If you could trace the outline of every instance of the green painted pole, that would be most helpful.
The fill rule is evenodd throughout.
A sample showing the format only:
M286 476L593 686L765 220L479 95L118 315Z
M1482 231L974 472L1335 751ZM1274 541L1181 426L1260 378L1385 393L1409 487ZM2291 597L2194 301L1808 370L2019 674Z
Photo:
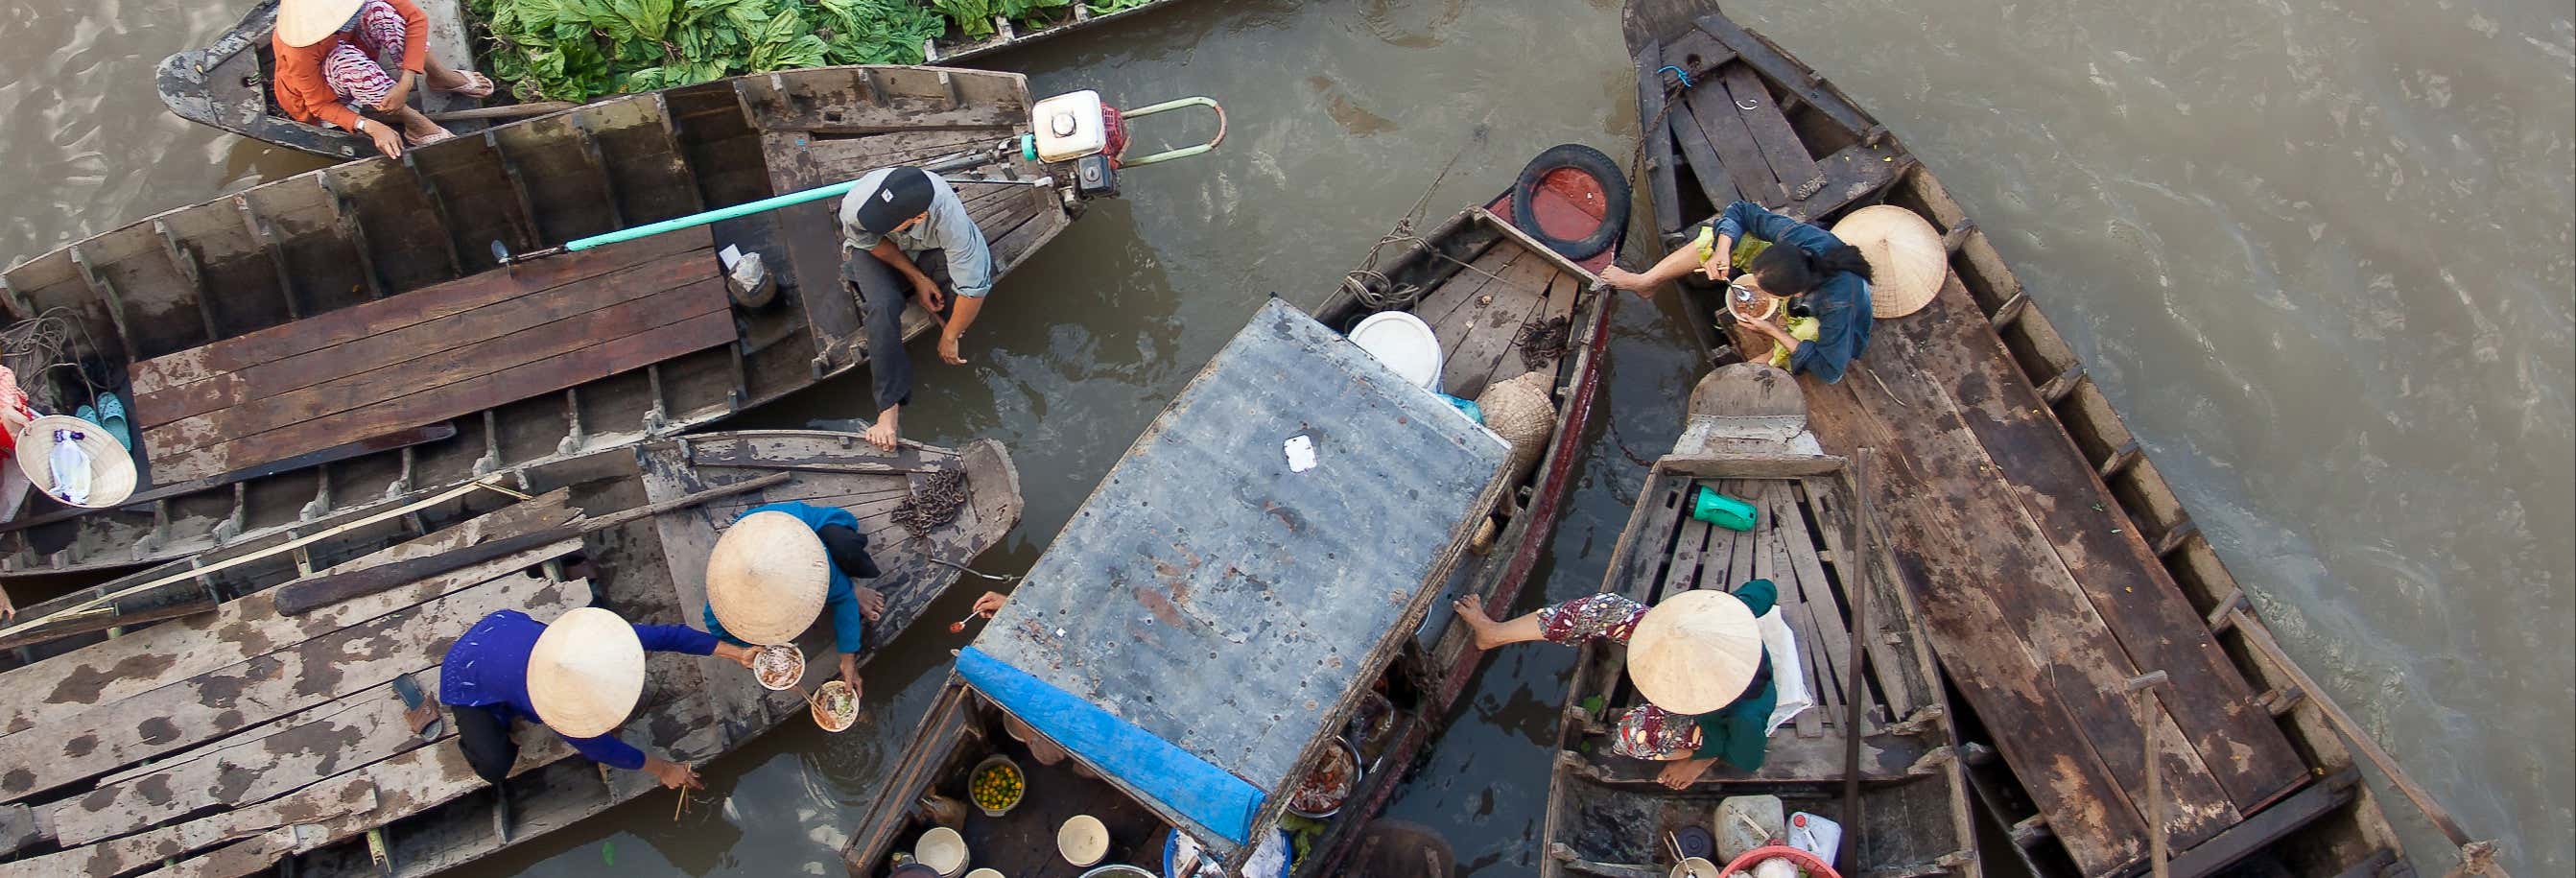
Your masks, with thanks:
M849 191L858 181L851 180L699 213L569 241L562 246L565 251L576 252L600 246L628 241L663 233L842 195Z

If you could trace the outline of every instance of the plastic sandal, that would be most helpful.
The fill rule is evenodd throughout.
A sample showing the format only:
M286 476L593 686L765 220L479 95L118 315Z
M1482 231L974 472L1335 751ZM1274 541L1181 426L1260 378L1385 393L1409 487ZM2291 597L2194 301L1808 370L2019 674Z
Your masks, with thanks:
M118 396L112 393L104 393L98 399L98 423L125 448L132 449L132 436L126 410Z
M100 424L100 414L96 408L86 403L77 407L73 414L78 419L96 424ZM100 426L104 429L104 424Z
M406 674L393 679L393 687L406 706L406 711L418 710L430 701L413 674ZM416 733L422 743L433 743L444 735L444 715L434 715L430 723Z

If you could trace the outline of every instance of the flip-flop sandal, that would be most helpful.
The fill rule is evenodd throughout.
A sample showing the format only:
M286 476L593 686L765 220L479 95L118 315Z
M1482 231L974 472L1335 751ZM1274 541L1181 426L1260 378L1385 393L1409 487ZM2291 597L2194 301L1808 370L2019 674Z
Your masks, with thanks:
M112 393L104 393L98 399L98 423L113 437L129 450L132 446L131 431L125 408L118 396Z
M477 98L488 97L498 89L494 81L480 72L469 71L464 74L468 79L468 84L460 88L450 89L450 93Z
M420 709L426 705L435 706L412 674L406 674L393 679L393 687L406 706L405 723L410 721L409 713ZM432 719L427 725L416 732L416 736L424 743L433 743L444 735L444 716L433 711Z

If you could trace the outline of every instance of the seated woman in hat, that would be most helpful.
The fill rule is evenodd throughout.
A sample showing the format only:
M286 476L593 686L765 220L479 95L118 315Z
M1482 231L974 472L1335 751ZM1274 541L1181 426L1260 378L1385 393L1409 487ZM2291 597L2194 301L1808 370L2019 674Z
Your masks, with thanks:
M812 624L825 606L830 606L841 679L856 693L860 691L857 657L864 646L864 625L881 617L886 598L876 590L855 585L852 578L871 579L880 575L855 516L845 509L785 501L747 509L720 538L708 561L706 622L711 633L729 642L756 645L787 644Z
M1794 372L1811 373L1831 384L1840 381L1848 363L1860 356L1867 343L1873 321L1872 266L1863 253L1827 230L1772 212L1754 202L1737 200L1712 222L1698 227L1696 241L1679 249L1642 274L1610 266L1600 274L1605 281L1648 298L1663 285L1694 273L1753 292L1789 298L1791 315L1811 314L1813 338L1801 338L1791 330L1765 321L1739 320L1740 325L1767 337L1788 353L1786 361L1773 363Z
M1474 632L1478 649L1540 640L1572 646L1594 636L1629 645L1629 677L1649 703L1626 712L1617 721L1610 753L1635 758L1675 762L1660 773L1657 781L1673 789L1687 789L1720 760L1743 772L1757 771L1765 762L1769 723L1778 695L1756 620L1776 604L1777 586L1767 579L1753 579L1729 593L1701 589L1672 596L1651 608L1616 593L1598 593L1569 600L1505 622L1497 622L1484 613L1480 597L1471 595L1453 605Z
M452 69L427 53L428 18L411 0L282 0L272 41L274 62L273 89L278 104L291 118L310 124L328 123L369 137L386 157L399 157L406 145L419 145L447 138L450 133L407 105L411 90L419 85L476 97L492 94L495 84L480 73ZM398 59L393 70L384 66L388 58Z
M566 739L577 752L605 766L649 772L668 788L702 788L694 769L656 755L648 755L613 735L633 711L643 690L646 651L718 656L751 667L753 650L726 644L686 626L631 624L605 608L586 607L570 610L548 625L515 610L493 611L465 633L448 649L440 672L439 697L455 714L459 746L477 775L498 786L506 780L519 751L509 732L515 718L533 718ZM414 716L416 727L427 717Z

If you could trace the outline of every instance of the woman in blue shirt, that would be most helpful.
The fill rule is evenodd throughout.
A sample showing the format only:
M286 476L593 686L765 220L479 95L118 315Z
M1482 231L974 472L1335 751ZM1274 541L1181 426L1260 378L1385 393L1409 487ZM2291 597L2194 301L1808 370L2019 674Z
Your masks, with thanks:
M1700 227L1695 244L1678 249L1643 274L1614 267L1602 271L1603 280L1648 298L1663 285L1693 273L1761 293L1789 298L1792 313L1809 312L1817 322L1815 339L1803 340L1767 321L1736 321L1791 351L1788 368L1837 384L1851 361L1862 355L1872 326L1871 268L1862 252L1821 228L1774 213L1753 202L1738 200L1713 221Z
M508 730L521 717L547 725L583 755L605 766L649 772L668 788L700 788L698 777L691 767L646 753L614 736L614 730L634 704L631 698L610 717L595 711L547 717L548 699L531 689L591 692L612 689L630 681L640 688L643 651L718 656L750 668L754 651L720 642L715 637L681 625L632 625L632 647L604 643L600 625L625 623L604 609L584 608L571 611L558 621L555 641L545 635L554 628L513 609L492 612L458 638L446 653L440 670L439 699L454 711L459 745L476 774L497 786L505 781L519 751ZM531 681L532 673L562 673L563 662L545 661L542 653L568 650L600 654L624 653L632 657L631 667L613 667L606 675L617 680ZM585 723L593 727L566 727L566 723ZM606 621L582 617L607 616Z

